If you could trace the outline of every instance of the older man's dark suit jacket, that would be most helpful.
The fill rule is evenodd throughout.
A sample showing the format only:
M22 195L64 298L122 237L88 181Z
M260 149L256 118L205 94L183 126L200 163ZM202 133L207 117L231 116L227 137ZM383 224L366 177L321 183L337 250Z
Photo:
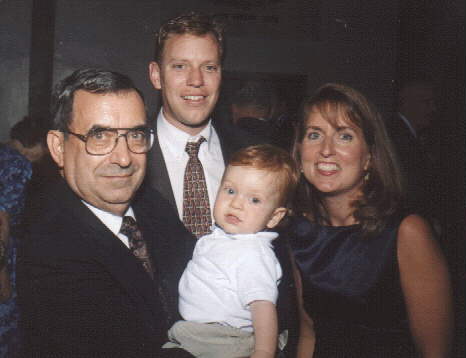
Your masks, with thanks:
M162 357L168 352L160 353L160 347L166 340L167 329L177 318L177 283L188 259L178 251L179 242L185 242L188 234L168 203L155 192L148 197L138 197L132 204L138 224L146 241L156 271L154 281L150 278L139 261L129 250L81 201L61 179L44 198L39 215L30 219L18 254L18 299L22 314L21 325L25 357ZM170 357L178 357L176 351L170 351ZM186 355L180 350L182 356Z
M294 356L294 350L297 343L297 317L295 289L287 243L277 238L274 242L274 247L276 255L280 262L283 270L283 276L279 288L279 297L277 303L280 330L288 329L289 333L289 343L285 355L290 357ZM176 205L170 181L159 143L156 137L154 145L149 155L148 171L145 182L143 186L142 193L147 190L154 189L158 191L171 203L172 207L176 210ZM212 121L219 138L224 159L226 166L232 154L242 148L252 145L263 143L263 140L248 133L241 129L227 123L219 121L218 122ZM192 236L191 240L184 242L178 241L180 255L191 257L195 243L195 238Z

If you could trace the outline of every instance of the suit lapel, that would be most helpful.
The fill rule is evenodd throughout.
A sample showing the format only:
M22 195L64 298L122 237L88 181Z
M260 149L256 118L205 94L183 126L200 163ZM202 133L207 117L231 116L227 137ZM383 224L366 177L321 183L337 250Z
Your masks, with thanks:
M166 165L160 145L157 132L154 138L154 143L152 148L148 155L148 166L144 184L141 191L147 195L151 192L144 187L148 187L160 193L165 200L169 202L172 208L177 212L177 207L169 176ZM232 132L232 130L237 130L234 127L226 125L220 121L213 120L212 124L219 138L224 163L227 163L232 154L241 147L251 144L247 142L247 138L236 138L242 136L246 133L236 131ZM152 126L156 127L156 120Z
M136 307L141 314L141 320L153 327L159 317L157 303L157 291L152 280L136 257L130 251L80 200L70 189L66 188L60 196L66 208L65 210L69 210L77 227L79 227L82 233L82 239L87 241L89 245L90 256L98 260L109 273L114 277L133 299Z
M176 204L168 173L162 151L159 144L158 135L156 134L154 139L154 143L152 148L148 156L148 165L146 177L146 181L149 186L161 193L167 201L171 204L173 208L176 208Z
M160 145L157 133L155 134L153 147L148 155L148 166L144 185L148 185L157 191L171 204L173 208L177 208L176 203L166 165ZM228 158L230 157L235 146L226 132L227 132L223 126L212 121L212 123L218 135L222 152L224 162L226 163Z
M153 261L158 288L162 291L161 295L165 298L164 305L165 312L168 314L168 318L172 323L178 314L177 304L178 298L178 282L184 269L192 255L195 242L195 238L189 233L179 219L176 211L158 192L154 191L146 190L143 194L139 193L133 202L132 206L135 212L138 223L139 223Z
M233 143L231 142L231 138L227 133L225 129L221 124L220 122L216 123L213 119L212 124L219 138L224 164L228 163L229 157L233 154L231 149L235 147Z
M169 271L173 268L181 265L182 270L191 257L196 239L186 229L183 224L179 219L177 213L161 195L160 193L153 191L145 193L147 197L138 196L132 206L134 210L155 265L159 272Z
M261 143L266 143L260 138L252 135L231 124L227 123L223 121L217 121L213 120L212 123L216 131L220 141L224 162L226 164L234 153L238 150L245 147L256 144Z

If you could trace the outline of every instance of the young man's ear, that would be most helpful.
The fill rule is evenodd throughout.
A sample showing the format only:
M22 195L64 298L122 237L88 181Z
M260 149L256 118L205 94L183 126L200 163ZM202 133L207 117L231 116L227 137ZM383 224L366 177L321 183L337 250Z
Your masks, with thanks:
M50 130L47 134L47 144L51 155L54 160L57 164L59 168L63 168L64 160L63 161L64 151L64 133L56 130Z
M283 207L278 207L280 208L275 209L272 215L272 216L266 226L270 229L274 228L283 218L286 214L287 213L287 209Z
M156 89L161 90L161 77L160 68L158 63L154 61L153 61L149 63L149 77L151 81L151 82Z

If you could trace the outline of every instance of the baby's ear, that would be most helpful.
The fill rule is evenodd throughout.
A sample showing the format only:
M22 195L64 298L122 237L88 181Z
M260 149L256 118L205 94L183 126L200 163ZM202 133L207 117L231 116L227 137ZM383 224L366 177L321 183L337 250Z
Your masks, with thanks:
M283 207L278 207L280 208L275 209L269 221L266 226L270 229L274 228L283 218L286 214L287 213L287 209Z

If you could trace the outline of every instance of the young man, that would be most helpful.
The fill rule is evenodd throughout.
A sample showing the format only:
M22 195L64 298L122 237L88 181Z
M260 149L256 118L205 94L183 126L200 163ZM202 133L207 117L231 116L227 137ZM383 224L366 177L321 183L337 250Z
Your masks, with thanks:
M210 116L218 100L222 75L223 35L220 27L209 17L192 13L170 20L161 27L156 37L156 51L154 61L149 64L149 77L156 89L161 91L162 99L162 107L155 122L156 136L154 146L149 155L147 184L156 189L176 208L185 225L197 238L210 231L212 216L211 211L226 162L232 153L243 147L254 144L254 139L246 133L230 125L213 120ZM188 143L199 143L191 160L186 150ZM201 186L194 190L190 183L194 180ZM199 176L194 177L193 171Z
M282 275L281 267L273 251L272 242L279 234L271 231L285 215L287 199L297 185L299 174L291 157L283 150L270 145L259 145L243 149L234 154L224 174L214 208L215 227L212 233L204 236L197 241L192 260L188 264L179 284L180 299L179 306L181 315L187 321L179 321L171 328L169 335L172 343L168 343L167 347L180 347L199 357L274 357L277 346L277 314L275 305L278 295L277 287Z
M178 240L178 256L191 258L196 239L210 232L212 221L212 210L226 163L234 152L242 148L258 143L257 139L233 125L221 121L215 120L210 117L219 95L222 73L222 61L224 49L223 36L220 26L209 17L191 13L170 20L162 26L156 36L156 48L154 60L149 66L149 76L155 88L162 93L162 107L154 125L155 133L154 144L148 156L148 168L144 184L140 192L142 197L151 195L149 189L156 189L176 209L180 218L193 234L193 238L185 241ZM277 303L280 331L287 330L292 340L297 337L297 318L294 283L288 251L285 244L277 239L273 247L283 269L283 277L279 288L280 292Z

